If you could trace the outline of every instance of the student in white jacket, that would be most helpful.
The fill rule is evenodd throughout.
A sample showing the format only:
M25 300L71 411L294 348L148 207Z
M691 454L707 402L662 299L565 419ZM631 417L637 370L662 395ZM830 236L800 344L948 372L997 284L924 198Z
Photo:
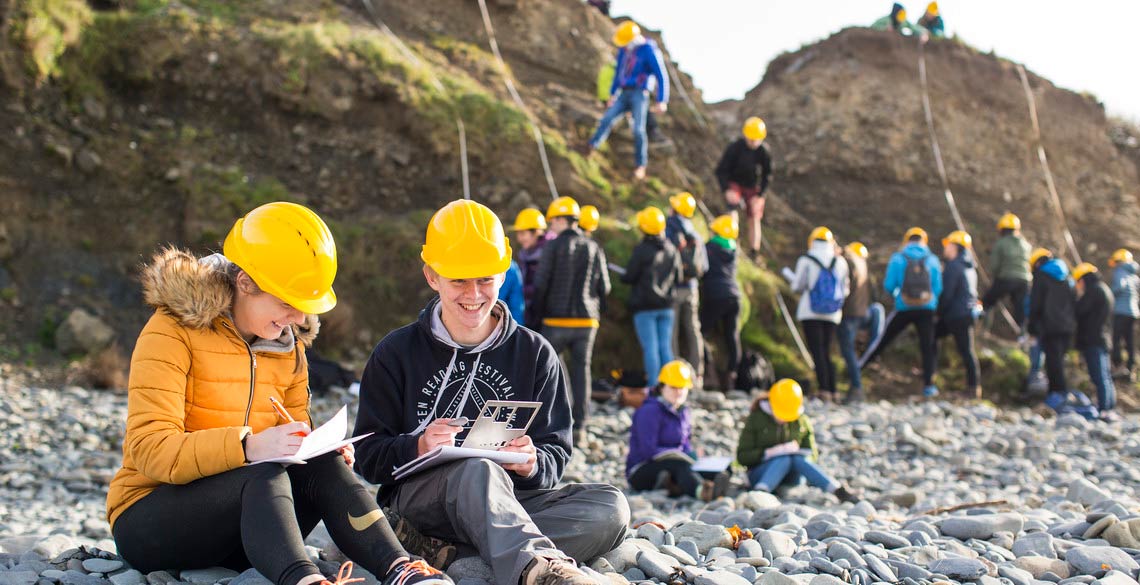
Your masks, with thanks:
M842 317L842 307L849 290L849 267L842 255L838 254L833 233L826 227L821 226L813 229L808 241L808 253L798 259L794 272L785 268L784 276L789 280L793 292L801 294L796 314L804 329L806 343L815 365L815 372L821 400L834 401L837 391L835 367L831 359L831 349L838 325ZM827 278L825 271L831 275Z

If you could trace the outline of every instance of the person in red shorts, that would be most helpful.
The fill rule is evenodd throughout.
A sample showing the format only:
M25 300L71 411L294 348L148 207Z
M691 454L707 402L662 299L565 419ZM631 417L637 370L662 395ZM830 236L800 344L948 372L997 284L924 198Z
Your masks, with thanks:
M731 143L724 152L716 168L716 175L728 207L735 215L737 210L746 210L748 219L750 249L753 256L757 255L761 246L761 226L765 205L765 195L772 172L771 156L764 143L767 133L764 121L758 117L751 117L746 120L742 129L743 137Z

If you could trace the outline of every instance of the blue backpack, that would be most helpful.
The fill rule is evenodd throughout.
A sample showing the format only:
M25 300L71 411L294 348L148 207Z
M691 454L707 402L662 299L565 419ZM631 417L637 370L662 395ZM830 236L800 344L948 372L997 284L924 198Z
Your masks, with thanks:
M805 255L811 260L817 264L820 269L819 276L809 292L810 307L813 312L819 314L828 314L841 310L845 300L837 292L839 282L833 271L838 258L833 258L829 266L825 267L818 259L810 255Z

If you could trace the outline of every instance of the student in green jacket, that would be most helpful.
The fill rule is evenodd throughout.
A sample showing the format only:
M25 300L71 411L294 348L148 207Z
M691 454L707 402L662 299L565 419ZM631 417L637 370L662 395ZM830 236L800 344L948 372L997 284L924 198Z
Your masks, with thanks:
M1008 297L1011 305L1011 312L1019 328L1024 329L1026 316L1025 303L1032 279L1029 260L1031 252L1031 246L1021 234L1021 223L1019 218L1011 213L1006 213L999 220L997 225L1000 235L991 252L989 265L993 273L993 283L981 299L985 311L992 311L994 306L1004 298Z
M737 461L748 469L747 475L753 490L772 492L781 485L795 485L803 481L833 494L843 502L856 502L859 498L841 484L821 470L817 463L818 452L810 420L804 415L802 387L792 379L782 379L773 384L768 393L756 399L742 431L737 450Z

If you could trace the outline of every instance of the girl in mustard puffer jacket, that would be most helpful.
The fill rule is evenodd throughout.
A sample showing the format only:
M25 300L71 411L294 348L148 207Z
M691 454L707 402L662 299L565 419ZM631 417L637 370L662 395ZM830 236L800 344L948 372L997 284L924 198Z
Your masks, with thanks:
M336 270L336 248L326 224L308 208L289 203L269 203L239 219L224 242L224 252L200 259L172 248L159 253L142 274L145 298L156 310L139 337L132 357L122 466L112 481L107 500L108 517L119 554L141 572L224 566L240 571L252 567L278 585L311 585L325 579L306 552L303 539L322 519L338 547L373 574L386 576L383 583L451 583L450 579L403 549L378 506L350 471L354 456L351 446L292 466L260 461L295 455L310 426L307 366L303 350L317 334L317 314L331 310L337 301L331 286ZM270 399L279 400L296 422L285 423L276 413ZM351 571L351 563L344 564L338 583Z

